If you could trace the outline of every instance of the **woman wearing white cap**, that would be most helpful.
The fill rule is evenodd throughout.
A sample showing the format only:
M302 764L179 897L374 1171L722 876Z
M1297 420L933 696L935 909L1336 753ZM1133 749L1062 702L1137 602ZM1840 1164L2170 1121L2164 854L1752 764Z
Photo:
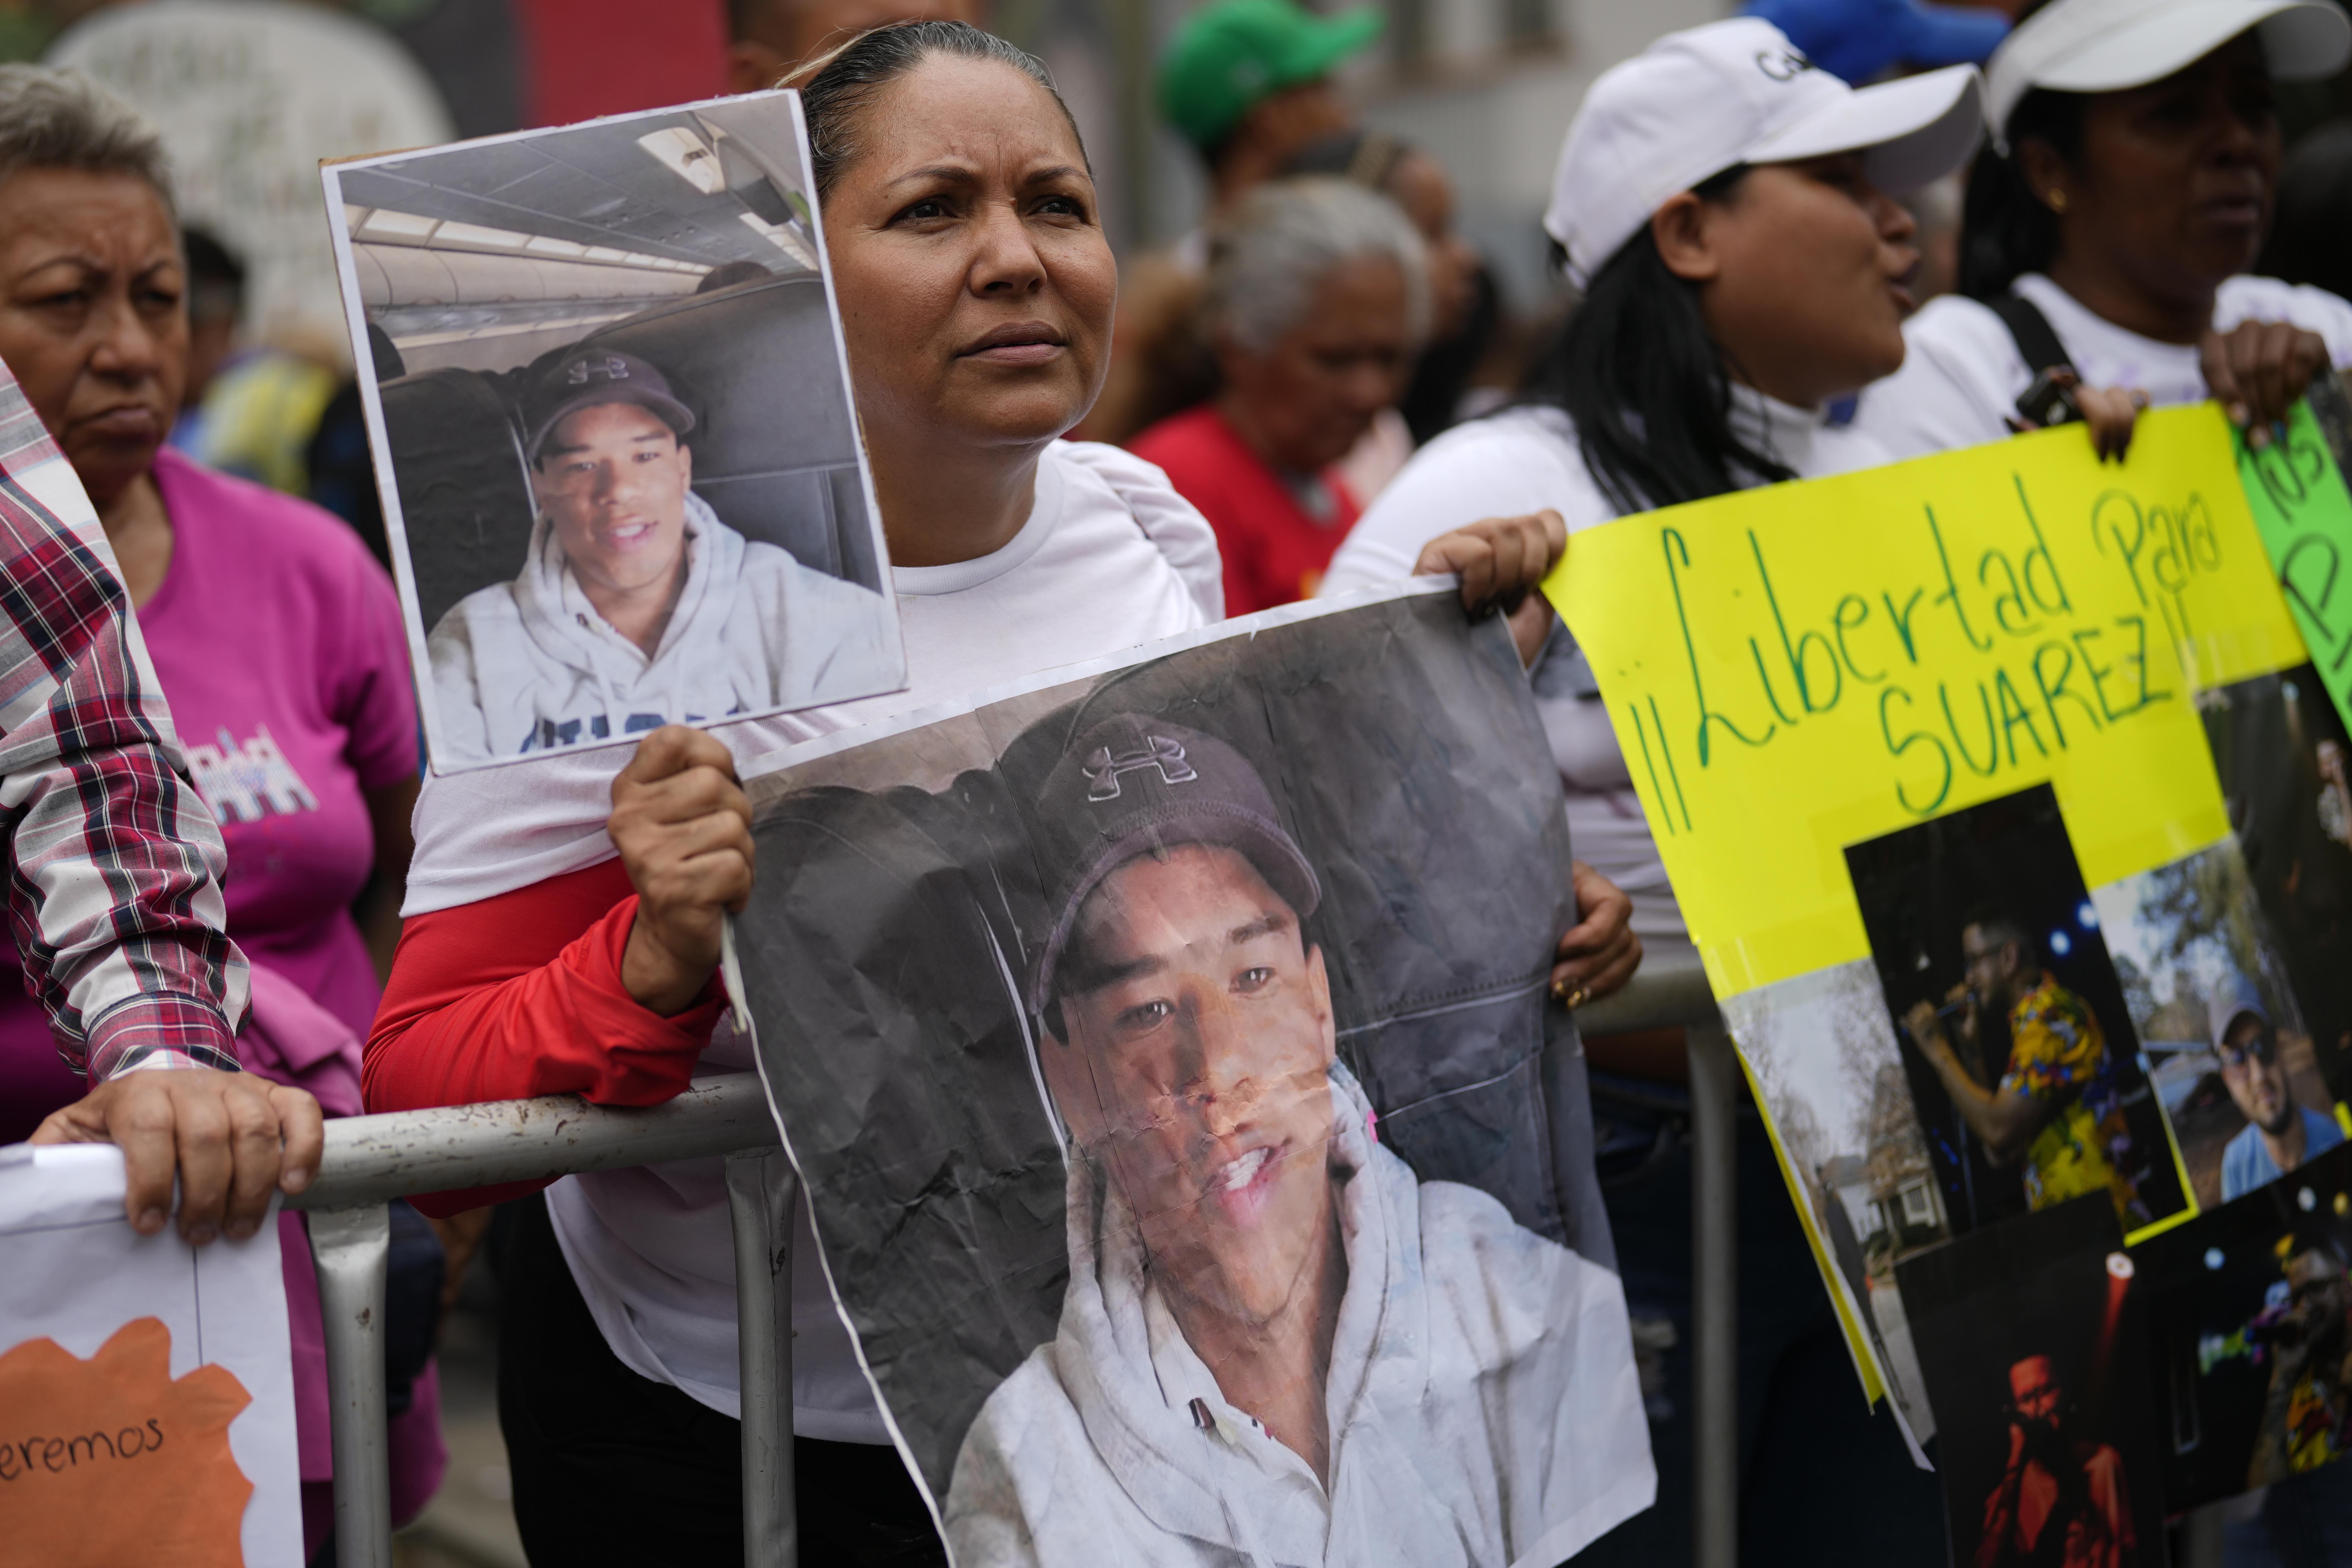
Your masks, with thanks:
M1769 22L1740 17L1668 36L1595 81L1566 137L1545 222L1585 300L1521 405L1451 430L1421 450L1373 505L1332 562L1324 594L1406 574L1429 539L1478 518L1555 510L1572 531L1639 511L1782 479L1826 475L1888 460L1874 442L1824 424L1822 409L1902 364L1916 225L1895 199L1966 161L1980 135L1980 79L1966 66L1858 90L1811 65ZM1745 1495L1780 1500L1748 1522L1770 1536L1774 1560L1835 1558L1832 1542L1869 1540L1880 1563L1943 1562L1937 1495L1893 1436L1856 1419L1860 1406L1828 1371L1844 1352L1804 1241L1778 1193L1769 1143L1752 1124L1741 1131L1742 1178L1740 1265L1743 1453L1756 1456ZM1564 783L1576 854L1634 897L1634 927L1650 952L1688 950L1686 931L1591 675L1570 636L1556 631L1531 675ZM1643 1177L1613 1183L1609 1203L1631 1304L1689 1334L1688 1198L1676 1155L1652 1156L1650 1137L1627 1138L1642 1146ZM1591 1550L1600 1563L1687 1559L1687 1415L1653 1426L1661 1485L1659 1505ZM1679 1036L1592 1042L1597 1110L1611 1070L1654 1079L1681 1076ZM1817 1487L1773 1464L1832 1465L1864 1484L1838 1489L1841 1520L1815 1520ZM1667 1359L1662 1403L1689 1409L1681 1353ZM1631 1129L1641 1116L1618 1100L1607 1120ZM1805 1433L1801 1444L1763 1442L1779 1430Z
M1900 458L1999 439L2013 426L2019 397L2042 371L2072 371L2084 390L2103 450L2118 450L2135 405L2188 404L2215 395L2258 442L2324 365L2352 363L2352 304L2319 289L2243 275L2261 248L2271 218L2283 149L2271 84L2333 76L2352 54L2352 23L2336 5L2305 0L2056 0L2029 13L1988 64L1988 120L1994 137L1971 172L1962 224L1959 295L1932 301L1906 330L1911 351L1902 372L1863 397L1855 426Z
M1902 364L1915 224L1895 197L1948 172L1966 158L1979 136L1979 85L1973 68L1955 68L1858 91L1809 64L1769 23L1741 17L1668 36L1594 82L1562 148L1545 224L1585 299L1524 405L1447 432L1413 458L1339 550L1321 586L1325 595L1406 574L1429 539L1477 519L1556 510L1572 532L1618 516L1774 480L1843 471L1888 460L1874 444L1822 423L1822 408ZM1650 944L1687 939L1603 710L1568 639L1559 637L1534 672L1539 700L1567 785L1579 855L1635 897L1635 927Z

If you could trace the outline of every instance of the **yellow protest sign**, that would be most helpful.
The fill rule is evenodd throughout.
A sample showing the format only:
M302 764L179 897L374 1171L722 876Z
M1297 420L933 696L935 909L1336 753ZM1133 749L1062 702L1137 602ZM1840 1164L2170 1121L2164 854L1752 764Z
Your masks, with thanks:
M2299 663L2306 657L2271 575L2221 415L2210 406L2147 414L2126 464L2097 463L2079 426L1832 479L1768 488L1620 520L1575 536L1545 589L1590 658L1679 902L1719 996L1869 956L1843 847L2044 782L2053 787L2087 883L2095 889L2222 840L2228 825L2194 700L2195 690Z

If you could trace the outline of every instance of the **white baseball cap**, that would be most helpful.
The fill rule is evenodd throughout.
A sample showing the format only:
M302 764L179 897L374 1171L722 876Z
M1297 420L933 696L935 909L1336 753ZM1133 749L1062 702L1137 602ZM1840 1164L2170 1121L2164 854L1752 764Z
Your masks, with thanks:
M1563 142L1543 227L1567 250L1569 276L1580 288L1643 226L1666 200L1737 164L1784 162L1864 149L1870 181L1890 194L1904 195L1956 168L1974 152L1982 126L1981 79L1974 66L1957 66L1859 89L1811 64L1776 26L1755 17L1738 17L1665 36L1642 54L1604 72L1591 87Z
M2155 82L2176 73L2250 29L2258 29L2270 74L2278 80L2316 79L2336 74L2352 56L2352 23L2336 5L2319 0L2056 0L2023 21L1992 54L1987 67L1988 121L1996 143L2003 146L2007 120L2029 91L2037 88L2079 93L2115 91Z

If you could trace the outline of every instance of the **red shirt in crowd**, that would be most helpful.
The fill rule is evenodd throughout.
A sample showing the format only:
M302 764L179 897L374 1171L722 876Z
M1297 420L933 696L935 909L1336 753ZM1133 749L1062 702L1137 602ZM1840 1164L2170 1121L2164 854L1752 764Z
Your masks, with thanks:
M1328 516L1313 516L1282 476L1258 458L1214 405L1204 404L1160 422L1133 437L1129 449L1165 470L1174 489L1204 515L1215 531L1223 563L1226 615L1235 616L1312 597L1339 544L1347 538L1361 510L1334 468L1312 477L1328 500Z

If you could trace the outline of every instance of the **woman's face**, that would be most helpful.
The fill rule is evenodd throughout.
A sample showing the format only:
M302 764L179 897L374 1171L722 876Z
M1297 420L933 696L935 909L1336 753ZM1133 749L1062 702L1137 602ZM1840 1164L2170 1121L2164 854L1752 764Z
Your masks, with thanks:
M1293 472L1312 474L1344 457L1367 430L1375 416L1401 395L1413 362L1406 278L1399 264L1385 256L1351 258L1322 275L1309 293L1302 317L1263 353L1227 341L1220 345L1219 363L1226 387L1220 405L1254 449Z
M1695 220L1703 229L1706 258L1700 278L1702 312L1737 375L1780 400L1808 407L1854 391L1899 369L1906 351L1900 326L1916 304L1909 286L1920 262L1916 222L1902 205L1869 183L1859 152L1752 168L1722 203L1701 204Z
M137 175L34 168L0 183L0 354L97 504L107 505L148 470L180 407L188 342L182 264L175 228L156 190Z
M2248 33L2171 77L2146 87L2092 96L2084 103L2082 145L2071 163L2037 141L2021 147L2024 171L2037 195L2062 198L2060 256L2066 262L2093 264L2160 299L2195 304L2208 300L2214 287L2252 265L2267 233L2282 157L2282 140L2271 82L2258 38Z
M1097 219L1095 189L1074 131L1046 90L1005 64L935 55L889 86L864 111L857 133L865 150L842 174L824 205L825 228L861 416L870 437L888 449L935 450L946 446L1036 447L1081 419L1101 388L1116 290L1116 266Z

